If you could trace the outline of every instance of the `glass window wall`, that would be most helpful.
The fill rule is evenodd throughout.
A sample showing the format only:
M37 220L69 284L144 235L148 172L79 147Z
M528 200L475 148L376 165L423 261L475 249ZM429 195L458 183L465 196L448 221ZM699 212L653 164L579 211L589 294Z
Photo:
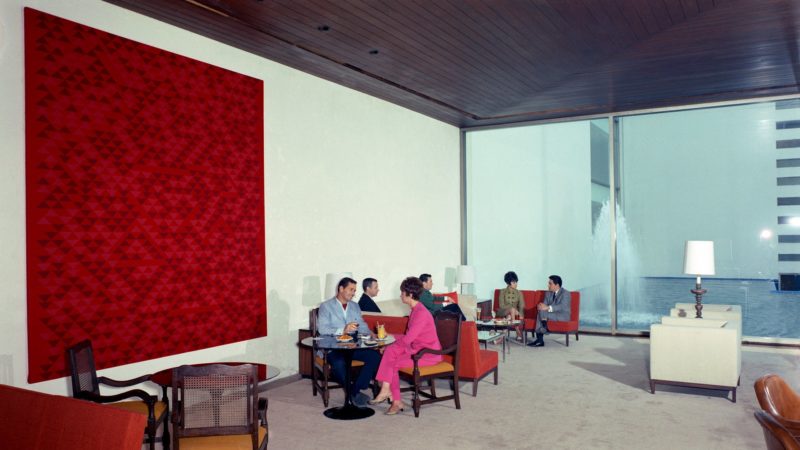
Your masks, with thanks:
M716 275L703 277L704 303L736 304L742 306L744 336L800 338L800 329L793 324L800 315L800 100L781 101L615 117L613 133L609 133L608 118L466 132L466 182L467 261L477 269L476 293L479 298L491 298L494 289L504 287L503 274L510 269L518 272L521 289L545 289L548 274L562 275L566 289L581 291L581 326L610 329L614 312L618 330L646 330L678 302L693 302L694 278L682 272L685 240L710 240L715 242ZM610 135L615 137L613 158L609 158ZM616 208L610 208L612 185L615 189ZM616 308L612 307L612 276L615 288ZM616 258L612 272L612 245Z

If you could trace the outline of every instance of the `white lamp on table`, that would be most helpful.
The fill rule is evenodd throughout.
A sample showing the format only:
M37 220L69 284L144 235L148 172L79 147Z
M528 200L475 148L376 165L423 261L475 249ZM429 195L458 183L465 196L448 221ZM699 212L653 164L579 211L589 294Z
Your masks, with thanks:
M696 276L696 288L690 291L696 296L696 318L702 318L702 297L707 291L701 287L701 276L715 274L714 251L714 245L713 241L686 241L685 248L684 271L685 274Z

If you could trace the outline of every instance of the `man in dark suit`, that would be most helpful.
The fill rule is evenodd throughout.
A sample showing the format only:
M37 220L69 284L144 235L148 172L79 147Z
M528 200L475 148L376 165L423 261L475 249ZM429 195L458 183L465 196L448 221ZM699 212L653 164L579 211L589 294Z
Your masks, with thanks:
M379 294L379 286L377 280L373 278L365 278L362 282L363 293L358 302L358 304L362 312L375 312L380 313L381 311L373 299Z
M544 343L543 336L547 331L547 321L551 319L559 321L569 321L571 313L571 296L570 292L562 288L562 280L560 276L556 275L550 275L548 281L548 291L545 295L544 302L537 304L536 335L536 340L528 344L528 346L537 347L543 347Z

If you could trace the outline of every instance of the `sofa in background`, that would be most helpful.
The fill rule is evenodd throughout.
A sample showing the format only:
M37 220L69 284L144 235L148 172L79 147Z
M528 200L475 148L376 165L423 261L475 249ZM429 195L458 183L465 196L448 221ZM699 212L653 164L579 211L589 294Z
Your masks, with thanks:
M464 314L468 318L472 318L477 304L477 297L474 295L459 294L456 291L444 293L433 293L434 296L446 296L451 298L454 302L458 304ZM403 303L399 298L375 302L381 310L381 313L363 313L366 314L376 314L392 316L407 316L409 313L409 307Z
M0 447L7 449L53 450L141 450L147 419L146 415L96 403L22 389L0 384Z
M548 329L550 333L566 334L566 346L569 346L569 334L574 333L577 341L579 338L579 325L580 295L580 291L570 291L570 296L571 316L569 321L548 321ZM525 333L527 342L527 333L535 330L537 314L538 314L537 305L543 301L547 290L519 290L523 295L525 306L523 313L523 329ZM500 289L495 289L493 297L493 303L492 310L496 312L499 308L499 297Z

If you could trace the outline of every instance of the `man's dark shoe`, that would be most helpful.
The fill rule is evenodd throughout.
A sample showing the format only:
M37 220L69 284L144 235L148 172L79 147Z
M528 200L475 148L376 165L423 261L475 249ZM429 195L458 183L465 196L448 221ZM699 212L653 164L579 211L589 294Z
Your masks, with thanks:
M533 342L527 344L527 346L536 347L542 347L545 345L543 340L537 340Z
M360 392L358 392L351 396L351 402L355 405L360 407L364 407L368 405L370 398L365 394L359 391Z

